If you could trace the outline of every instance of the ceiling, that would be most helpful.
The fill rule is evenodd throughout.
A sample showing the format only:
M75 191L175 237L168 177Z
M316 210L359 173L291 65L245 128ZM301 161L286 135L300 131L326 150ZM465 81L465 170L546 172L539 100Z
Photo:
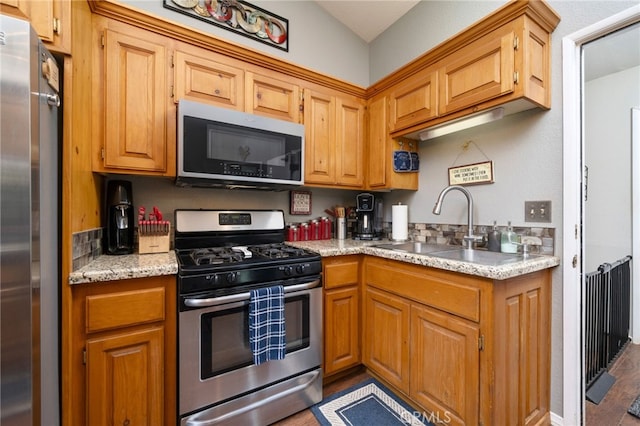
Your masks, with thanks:
M369 43L417 4L421 0L378 0L374 1L368 0L315 0L319 5L335 18L366 42Z
M603 76L628 69L636 66L640 66L640 24L636 24L608 35L584 45L584 59L585 81L589 81Z

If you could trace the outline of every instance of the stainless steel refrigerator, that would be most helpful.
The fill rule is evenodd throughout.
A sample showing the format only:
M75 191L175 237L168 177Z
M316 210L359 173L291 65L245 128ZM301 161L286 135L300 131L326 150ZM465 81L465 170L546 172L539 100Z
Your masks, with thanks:
M58 66L53 56L45 49L28 22L0 14L0 220L1 224L0 245L0 422L1 426L56 425L60 424L59 395L59 335L58 307L60 281L59 276L59 147L58 118L60 107Z

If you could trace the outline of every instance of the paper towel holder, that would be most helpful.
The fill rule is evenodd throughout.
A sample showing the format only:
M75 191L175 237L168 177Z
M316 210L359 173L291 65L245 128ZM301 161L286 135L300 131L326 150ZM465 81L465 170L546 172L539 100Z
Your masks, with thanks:
M408 205L403 205L400 201L398 204L392 205L392 227L391 240L395 242L404 242L409 241L408 234ZM403 207L405 208L399 211L398 207Z

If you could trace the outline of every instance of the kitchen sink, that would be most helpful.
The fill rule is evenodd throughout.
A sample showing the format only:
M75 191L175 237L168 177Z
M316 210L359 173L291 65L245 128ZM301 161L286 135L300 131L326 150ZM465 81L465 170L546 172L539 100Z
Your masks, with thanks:
M470 249L463 248L459 246L453 246L421 243L417 242L397 242L374 245L373 247L392 251L425 255L440 258L473 263L489 266L496 266L505 265L522 261L538 255L529 255L525 256L519 253L512 253L492 252L484 250Z
M435 257L468 262L491 266L499 266L522 261L535 256L536 255L529 255L525 256L521 254L513 253L490 252L489 251L458 248L459 249L430 252L429 255Z
M457 250L457 247L448 246L446 245L431 244L409 241L411 242L404 242L388 243L376 245L372 246L376 248L391 250L398 252L403 252L419 254L428 254L434 252L438 252L445 251L449 249L453 250Z

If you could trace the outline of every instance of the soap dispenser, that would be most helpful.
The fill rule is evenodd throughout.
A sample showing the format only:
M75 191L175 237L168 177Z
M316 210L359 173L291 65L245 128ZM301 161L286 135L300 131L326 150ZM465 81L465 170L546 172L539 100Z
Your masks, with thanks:
M493 230L488 233L488 250L494 252L501 252L501 232L498 230L496 221L494 221L493 226Z
M506 253L517 253L517 244L514 243L517 242L517 235L514 231L509 220L506 232L502 232L501 239L501 252Z

